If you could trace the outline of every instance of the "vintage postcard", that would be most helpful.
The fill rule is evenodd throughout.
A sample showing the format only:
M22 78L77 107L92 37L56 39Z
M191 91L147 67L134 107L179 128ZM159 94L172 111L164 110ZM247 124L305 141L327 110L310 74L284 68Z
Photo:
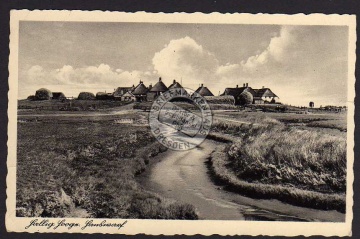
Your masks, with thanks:
M271 14L133 13L90 11L41 11L15 10L11 13L10 51L7 200L6 227L10 232L140 234L157 235L194 234L295 236L300 235L351 236L353 194L355 65L356 19L354 15L299 14L295 15Z

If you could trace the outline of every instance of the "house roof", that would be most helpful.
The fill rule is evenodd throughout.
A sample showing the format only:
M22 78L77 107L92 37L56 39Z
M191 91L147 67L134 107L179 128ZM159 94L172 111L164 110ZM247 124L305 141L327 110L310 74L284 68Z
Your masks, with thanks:
M261 89L254 89L255 93L254 97L259 97L257 98L266 97L278 97L277 95L272 92L269 88L263 88Z
M168 90L168 89L165 84L161 81L161 79L159 79L159 80L150 90L150 92L164 92Z
M210 90L206 87L202 86L201 86L194 92L196 92L202 96L214 96Z
M134 94L133 94L129 91L125 93L121 96L134 96Z
M178 88L182 88L181 84L179 83L175 80L174 80L172 84L168 87L169 89Z
M126 93L126 92L134 90L135 87L133 86L131 87L118 87L114 92L114 96L120 96Z
M148 92L148 88L144 85L142 81L140 81L140 82L135 88L132 92L133 95L144 95Z
M234 88L226 88L223 94L221 95L231 95L235 97L239 96L241 93L245 92L249 92L254 95L255 95L255 91L250 87L238 87Z

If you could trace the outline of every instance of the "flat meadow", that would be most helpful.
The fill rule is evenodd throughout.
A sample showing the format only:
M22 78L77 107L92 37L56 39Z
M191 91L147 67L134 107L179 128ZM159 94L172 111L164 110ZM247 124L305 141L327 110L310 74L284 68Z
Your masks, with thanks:
M127 120L142 120L141 114L127 114L118 116L57 116L45 115L41 117L27 116L20 116L18 122L17 175L17 216L36 217L65 217L122 218L184 219L196 219L197 215L193 206L167 199L143 189L135 180L135 176L145 170L153 156L167 149L159 144L151 134L147 125L140 122L136 124L127 124Z

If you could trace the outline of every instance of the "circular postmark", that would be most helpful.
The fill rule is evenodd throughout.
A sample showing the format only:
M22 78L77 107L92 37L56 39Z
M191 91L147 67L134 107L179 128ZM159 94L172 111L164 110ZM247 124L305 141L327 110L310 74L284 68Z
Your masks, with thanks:
M187 150L192 149L199 145L204 141L210 130L212 122L212 114L209 106L204 98L199 94L191 89L179 88L172 88L157 97L152 104L149 116L149 123L152 133L159 142L165 146L173 150Z

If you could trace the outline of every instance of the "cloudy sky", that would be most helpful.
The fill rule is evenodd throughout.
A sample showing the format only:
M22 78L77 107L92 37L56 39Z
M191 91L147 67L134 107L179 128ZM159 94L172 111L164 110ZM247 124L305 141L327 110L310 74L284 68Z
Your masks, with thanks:
M99 91L112 92L117 86L131 86L138 83L141 78L146 85L156 83L160 75L168 86L175 79L182 82L184 87L195 89L203 82L216 96L226 88L247 83L254 88L269 87L280 97L281 102L296 105L308 105L308 101L314 101L317 106L330 104L343 106L346 102L347 86L347 66L348 28L340 26L300 26L254 25L203 24L126 23L35 22L20 22L19 51L19 99L35 93L38 88L45 87L53 91L62 91L67 96L77 96L80 91L89 91L95 93Z

